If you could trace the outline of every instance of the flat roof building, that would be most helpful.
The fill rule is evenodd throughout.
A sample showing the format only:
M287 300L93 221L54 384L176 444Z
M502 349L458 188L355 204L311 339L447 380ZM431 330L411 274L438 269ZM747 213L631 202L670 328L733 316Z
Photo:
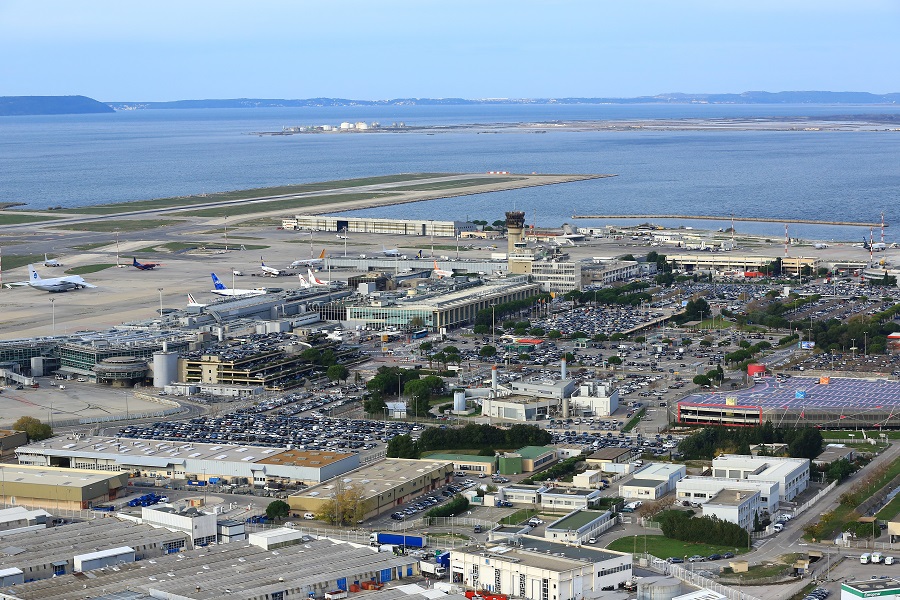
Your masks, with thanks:
M0 457L10 456L15 454L15 449L28 443L28 436L24 431L6 430L0 430Z
M588 546L576 546L553 542L530 536L522 536L516 540L522 545L490 544L486 546L470 546L450 550L450 582L529 600L552 600L553 596L563 600L598 595L602 588L615 588L632 578L632 555L599 549Z
M583 510L591 508L594 503L601 495L601 490L597 489L562 488L558 487L549 489L541 493L541 503L542 509L555 512L570 512L574 510Z
M0 473L2 480L0 487L0 500L6 505L14 504L53 510L83 510L115 499L120 491L127 485L128 474L120 473L112 473L83 469L71 469L22 465L0 465Z
M722 520L737 524L750 531L754 524L754 519L760 512L761 506L759 490L749 490L730 488L724 488L702 505L702 516L714 516Z
M744 479L752 481L773 481L779 483L779 494L782 501L790 501L808 487L810 474L810 460L803 458L785 458L781 457L734 455L721 455L714 458L712 462L712 476L722 478Z
M841 593L840 600L855 600L858 598L878 598L878 600L900 600L900 581L896 578L884 578L882 579L871 579L845 582L841 584Z
M497 460L495 456L484 456L460 454L450 454L438 453L429 455L427 458L431 460L446 461L452 461L454 470L471 474L480 474L491 475L495 473Z
M616 524L617 520L611 511L576 510L547 525L545 529L545 538L551 540L572 543L583 543L598 536Z
M688 475L676 483L676 498L678 502L686 501L701 505L707 502L725 489L741 490L750 493L758 491L760 495L759 502L759 507L761 511L770 515L775 515L779 508L780 501L779 484L773 481L757 481L711 477L692 476Z
M675 490L676 483L686 475L686 467L682 465L663 463L650 463L635 473L635 478L620 486L620 494L625 498L647 500L656 500Z
M331 502L339 490L353 489L358 492L358 500L361 504L360 514L365 518L374 517L390 510L421 494L433 491L450 482L453 471L453 462L444 460L422 460L389 458L345 474L338 480L334 480L305 489L288 497L288 502L293 512L298 513L309 512L320 513L327 504Z
M140 472L142 476L198 480L204 472L207 478L247 478L260 485L271 482L298 482L314 484L359 467L359 455L350 453L242 445L163 441L132 438L70 435L57 437L18 448L16 452L21 465L68 467L118 472Z

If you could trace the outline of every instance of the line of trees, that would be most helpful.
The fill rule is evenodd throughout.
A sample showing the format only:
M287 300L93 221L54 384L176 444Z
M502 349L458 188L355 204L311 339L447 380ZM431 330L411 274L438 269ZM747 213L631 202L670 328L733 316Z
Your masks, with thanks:
M751 455L750 446L761 444L787 444L787 453L789 457L813 459L821 453L823 440L820 430L812 427L790 428L775 428L771 421L767 421L763 426L733 428L705 427L684 439L679 445L679 449L688 460L704 459L709 460L722 453L729 453Z
M484 424L469 424L459 428L445 428L433 427L425 429L419 439L418 448L422 451L466 449L477 449L518 448L531 445L543 446L552 443L552 437L550 433L535 426L517 424L506 429Z
M463 496L459 495L455 495L450 501L433 508L426 513L426 517L448 517L455 516L464 512L469 509L469 500Z
M556 464L544 471L535 474L521 483L532 484L539 481L545 481L551 479L558 479L575 472L580 459L579 457L571 457Z
M739 525L712 516L694 517L692 511L667 510L657 514L657 520L660 524L663 535L668 538L688 542L711 544L723 546L746 547L750 544L750 533Z

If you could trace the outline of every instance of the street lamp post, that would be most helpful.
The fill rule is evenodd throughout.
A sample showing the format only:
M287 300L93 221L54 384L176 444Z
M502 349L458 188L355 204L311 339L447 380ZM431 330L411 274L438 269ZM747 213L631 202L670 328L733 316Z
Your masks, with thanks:
M495 304L491 304L492 316L492 326L491 330L492 338L492 346L496 349L496 339L495 316Z
M431 258L434 258L434 220L429 218L428 224L429 222L430 234L431 254Z
M227 215L225 215L224 218L224 242L225 248L224 248L226 252L228 251L228 247L227 226Z
M52 323L52 333L55 337L55 300L54 298L50 298L51 307Z
M163 308L162 293L164 289L164 288L161 287L157 288L157 289L159 293L159 313L161 317L163 314Z

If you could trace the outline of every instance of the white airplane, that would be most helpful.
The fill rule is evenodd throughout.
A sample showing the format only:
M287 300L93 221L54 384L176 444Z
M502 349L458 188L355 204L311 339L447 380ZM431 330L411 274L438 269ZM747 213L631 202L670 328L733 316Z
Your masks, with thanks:
M886 243L880 242L872 243L870 244L863 239L863 249L870 250L874 252L885 251L887 247Z
M298 278L300 282L301 288L310 288L311 286L309 282L304 278L302 274L297 274Z
M188 300L187 307L200 308L208 306L208 304L198 303L194 298L192 294L188 294Z
M326 251L324 248L318 258L302 259L297 260L291 263L290 268L303 267L313 267L321 265L324 261Z
M382 254L387 257L400 257L401 255L398 248L391 249L387 249L383 246Z
M311 269L309 269L307 274L308 278L308 282L310 285L315 287L328 286L330 282L328 281L319 280L314 274Z
M96 288L97 286L86 282L83 278L77 275L72 275L47 279L41 278L34 268L30 263L28 267L31 279L27 282L21 282L11 285L26 285L39 290L55 293L60 292L64 292L81 288Z
M221 296L234 297L247 297L258 296L266 294L266 289L228 289L219 279L215 273L210 273L214 284L214 289L210 292Z
M281 271L276 268L266 266L262 257L261 258L261 268L264 274L265 275L272 276L276 277L281 275Z
M44 267L59 267L64 266L56 259L49 259L47 253L45 253L45 259L43 263Z
M448 270L440 269L436 261L434 261L434 268L433 273L440 279L447 277L453 277L453 271Z

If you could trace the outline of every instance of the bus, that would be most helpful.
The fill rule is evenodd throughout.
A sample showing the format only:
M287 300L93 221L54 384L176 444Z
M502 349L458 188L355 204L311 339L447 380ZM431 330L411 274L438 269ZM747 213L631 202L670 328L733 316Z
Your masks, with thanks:
M414 339L422 339L427 337L428 333L429 332L425 329L421 329L417 331L416 331L411 334L411 338Z

